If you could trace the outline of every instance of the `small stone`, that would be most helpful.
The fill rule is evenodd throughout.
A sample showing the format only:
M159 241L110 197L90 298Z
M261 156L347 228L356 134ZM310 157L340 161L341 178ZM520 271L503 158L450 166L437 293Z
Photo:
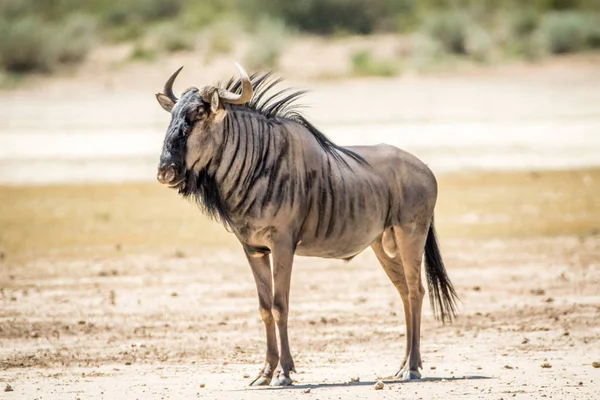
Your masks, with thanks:
M513 369L513 367L509 365L505 365L504 368L507 369Z
M356 377L351 377L350 380L351 383L356 383L360 382L360 378L358 376Z
M180 250L176 250L174 254L174 257L177 258L185 258L185 256L186 256L184 252Z
M529 339L525 338L524 338L521 343L522 344L527 344L529 341Z
M306 393L307 394L311 392L311 389L309 388L302 390L302 393Z
M10 392L14 391L13 387L9 384L6 384L4 391L6 392Z
M377 381L374 386L374 390L381 390L383 389L385 385L384 384L381 380L377 380Z
M595 368L600 368L600 362L595 361L595 362L592 363L592 366Z
M541 367L544 368L552 368L552 365L549 363L546 362L542 364Z
M205 386L204 382L203 384L202 382L199 386L200 388L204 388Z
M545 291L542 289L533 289L529 292L533 295L541 296L545 294Z
M244 373L243 378L246 379L250 378L250 375L249 374L245 374Z
M33 338L37 338L39 337L39 333L36 331L32 331L30 334L31 337Z

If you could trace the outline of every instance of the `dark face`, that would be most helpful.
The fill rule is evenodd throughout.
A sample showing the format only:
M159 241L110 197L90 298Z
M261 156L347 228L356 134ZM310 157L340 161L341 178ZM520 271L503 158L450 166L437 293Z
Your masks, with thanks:
M197 172L206 166L219 143L217 131L219 127L218 123L224 116L224 110L217 104L216 110L211 109L211 104L204 101L200 96L198 89L192 88L184 93L180 100L174 104L166 105L172 107L172 118L165 137L162 151L159 162L157 178L159 182L173 188L179 188L184 184L188 172L193 171ZM165 104L159 99L164 109Z

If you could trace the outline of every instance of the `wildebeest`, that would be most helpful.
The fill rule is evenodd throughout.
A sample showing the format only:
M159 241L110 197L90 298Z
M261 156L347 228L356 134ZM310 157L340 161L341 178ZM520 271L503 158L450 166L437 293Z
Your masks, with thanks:
M437 182L429 168L413 155L390 145L343 147L333 143L298 112L295 101L304 92L274 91L273 87L280 82L271 73L255 74L251 79L238 64L241 78L225 85L186 89L179 100L173 93L172 86L181 68L167 80L163 92L156 95L158 103L173 116L166 134L158 168L158 182L178 190L181 195L195 199L206 214L220 221L235 234L242 245L256 282L260 314L266 329L266 361L259 375L251 384L281 386L291 384L290 371L296 371L289 346L287 325L291 275L294 254L349 260L370 246L400 295L403 302L407 334L406 352L396 376L405 379L421 378L420 333L422 302L425 292L421 276L423 254L430 299L436 316L444 321L453 319L456 312L456 293L448 277L437 245L433 217L437 194ZM277 342L276 327L279 334L279 347Z

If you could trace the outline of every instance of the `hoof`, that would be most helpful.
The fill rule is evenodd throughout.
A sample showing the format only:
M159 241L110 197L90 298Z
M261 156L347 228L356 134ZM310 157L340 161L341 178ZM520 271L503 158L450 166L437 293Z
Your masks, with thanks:
M255 380L251 382L249 386L257 387L258 386L268 386L271 382L272 381L271 378L266 377L262 376L260 376L255 379Z
M418 371L412 370L403 370L405 371L400 371L395 375L405 381L421 379L421 375Z
M271 386L288 386L292 385L292 381L293 382L291 378L284 375L281 375L271 380L270 385Z

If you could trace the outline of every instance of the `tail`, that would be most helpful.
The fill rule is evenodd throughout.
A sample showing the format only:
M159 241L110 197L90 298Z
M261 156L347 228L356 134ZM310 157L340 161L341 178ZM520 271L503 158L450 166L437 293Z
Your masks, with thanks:
M425 245L425 267L430 301L434 312L434 316L443 323L452 321L457 315L457 304L458 297L445 269L438 246L434 226L433 216L432 218Z

